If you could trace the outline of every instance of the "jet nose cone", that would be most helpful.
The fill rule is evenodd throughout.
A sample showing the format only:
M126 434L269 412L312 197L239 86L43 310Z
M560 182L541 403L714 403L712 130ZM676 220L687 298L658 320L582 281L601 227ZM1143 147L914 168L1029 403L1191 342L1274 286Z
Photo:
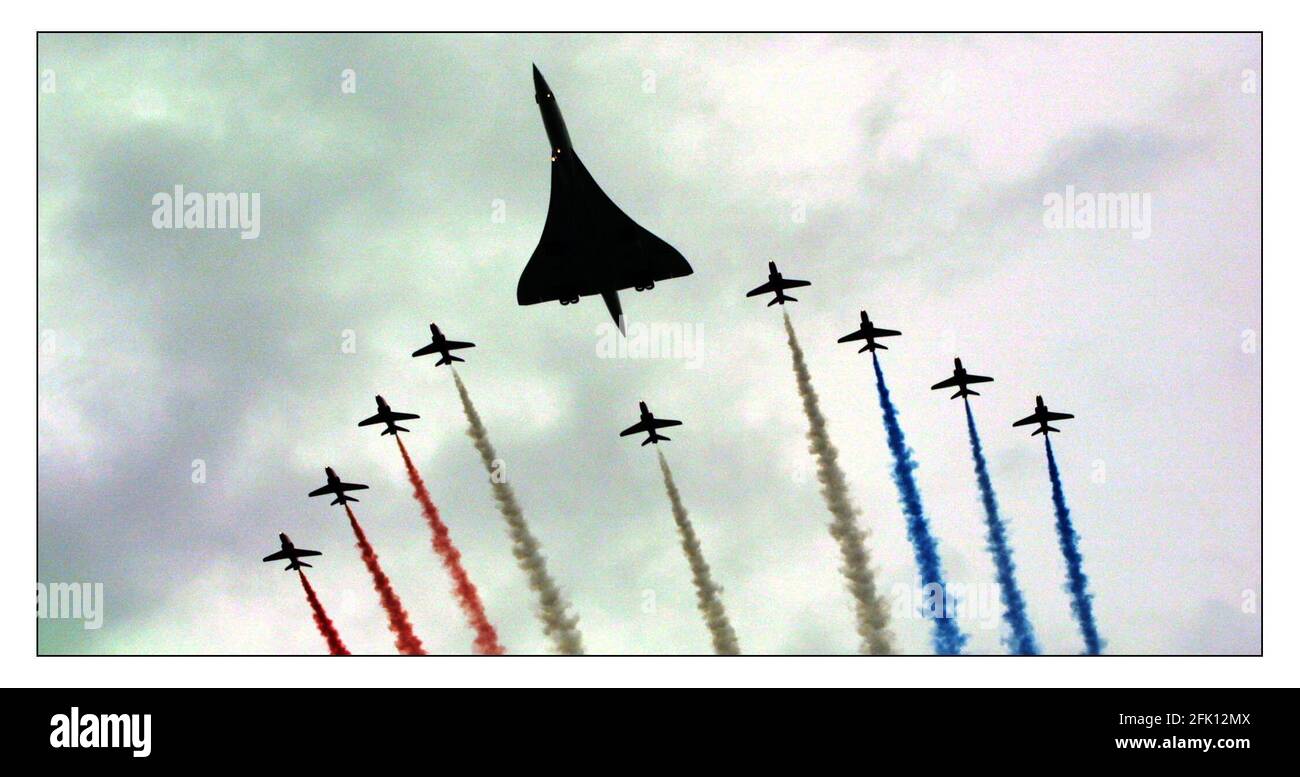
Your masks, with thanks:
M533 77L536 94L539 96L550 95L550 90L548 84L534 63L533 63Z

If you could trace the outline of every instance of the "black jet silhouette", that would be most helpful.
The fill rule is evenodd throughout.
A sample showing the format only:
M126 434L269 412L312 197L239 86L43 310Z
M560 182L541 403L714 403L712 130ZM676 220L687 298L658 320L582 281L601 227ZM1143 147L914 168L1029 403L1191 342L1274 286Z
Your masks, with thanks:
M1072 414L1049 411L1045 405L1041 396L1037 396L1034 413L1027 417L1013 423L1014 427L1038 423L1041 427L1031 433L1031 436L1039 434L1046 435L1050 432L1060 432L1060 430L1049 425L1050 421L1062 420L1074 418Z
M285 567L285 571L297 570L303 567L312 567L312 564L300 561L302 557L323 555L319 551L303 549L297 549L285 533L280 533L281 550L262 559L263 562L289 560L289 565Z
M839 338L837 342L844 343L859 340L865 340L866 344L857 353L861 353L869 350L873 352L878 349L883 350L888 350L887 346L877 343L876 338L901 335L900 331L879 328L875 327L865 311L860 311L860 326L858 330Z
M968 384L977 383L992 382L993 378L984 376L974 375L967 372L962 365L960 358L954 358L954 375L932 386L930 390L934 390L958 387L958 391L950 399L954 399L972 395L979 395L979 392L968 389Z
M376 395L375 399L378 407L378 413L358 423L358 426L366 426L381 423L387 424L387 428L381 432L381 436L391 434L395 436L398 431L409 432L409 429L400 426L395 422L407 420L416 419L420 416L414 414L393 412L381 395Z
M677 250L632 220L604 193L573 150L556 98L537 68L533 67L535 94L550 145L551 185L548 212L540 241L524 269L517 286L517 304L528 305L559 300L564 305L577 303L582 296L600 295L621 332L625 330L618 291L633 287L637 292L653 289L657 281L686 276L694 272L688 262Z
M657 419L648 409L646 403L643 401L639 403L640 409L640 421L632 426L622 431L619 436L626 436L644 432L648 432L648 438L641 443L642 446L652 443L656 444L660 441L667 441L671 438L657 434L657 429L674 426L681 425L681 421L666 419Z
M349 501L356 502L360 500L346 495L345 492L350 491L368 489L368 485L347 483L341 481L331 467L326 467L327 484L310 492L307 496L314 497L334 493L335 499L329 504L338 505Z
M430 329L432 338L430 344L423 347L412 353L413 358L440 352L441 357L434 366L449 365L453 362L464 362L463 358L451 355L449 351L475 347L474 343L448 340L440 331L436 324L430 323Z
M769 307L778 303L783 306L787 301L798 301L797 299L784 294L784 290L792 288L807 286L811 285L809 281L790 279L785 279L777 269L775 262L769 260L769 280L765 283L747 293L746 297L751 297L774 292L776 296L768 303Z

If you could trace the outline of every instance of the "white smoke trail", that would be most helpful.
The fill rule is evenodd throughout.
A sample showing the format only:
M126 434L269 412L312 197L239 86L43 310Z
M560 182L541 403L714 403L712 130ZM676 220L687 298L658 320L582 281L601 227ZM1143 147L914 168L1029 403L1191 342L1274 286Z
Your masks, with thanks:
M559 653L579 655L584 653L581 632L577 629L578 618L567 613L565 603L558 588L550 576L538 542L531 533L512 489L508 483L498 477L492 477L497 456L488 438L487 432L460 377L453 368L453 376L469 425L468 432L489 474L495 500L506 523L513 546L513 553L527 577L531 589L538 595L540 603L539 615L546 633Z
M844 561L841 571L847 579L850 592L854 598L858 625L857 630L862 639L861 652L871 654L892 654L892 636L888 630L888 611L886 605L879 597L865 544L865 531L858 526L856 509L850 498L844 474L838 464L838 452L829 439L827 422L820 410L818 399L788 314L782 311L799 391L809 423L810 452L815 455L824 499L833 517L829 530L839 545Z
M660 466L683 548L688 560L697 594L698 607L710 632L715 652L720 655L740 655L740 649L736 635L731 626L720 596L722 589L713 581L710 569L704 558L701 546L692 526L667 462L661 451L657 452Z

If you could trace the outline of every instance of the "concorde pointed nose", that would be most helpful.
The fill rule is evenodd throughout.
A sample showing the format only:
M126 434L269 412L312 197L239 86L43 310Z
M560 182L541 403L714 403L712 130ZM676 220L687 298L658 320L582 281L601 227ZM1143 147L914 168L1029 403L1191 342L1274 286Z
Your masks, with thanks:
M535 86L536 97L539 99L551 96L551 91L546 81L534 63L533 68L533 78Z

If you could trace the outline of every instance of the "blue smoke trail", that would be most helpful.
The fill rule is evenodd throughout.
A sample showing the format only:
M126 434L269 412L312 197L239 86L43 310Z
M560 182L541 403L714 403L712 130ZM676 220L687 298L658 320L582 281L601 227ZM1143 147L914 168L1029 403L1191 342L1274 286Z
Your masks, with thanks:
M1024 600L1015 578L1015 567L996 497L989 475L980 440L968 399L964 398L969 437L981 498L986 516L988 547L994 557L1001 598L1004 608L1004 618L1011 630L1012 636L1009 645L1013 653L1019 655L1035 655L1039 652L1032 626L1027 616Z
M879 363L873 350L873 361L881 407L889 445L894 458L893 478L898 488L907 523L908 537L912 544L921 575L922 588L936 584L942 597L942 610L934 622L934 645L937 653L948 655L958 654L968 638L958 629L955 617L948 617L948 594L936 545L931 535L923 510L920 494L911 472L916 466L907 445Z
M1056 521L1056 527L1062 552L1067 562L1068 587L1072 597L1071 610L1079 624L1085 641L1087 655L1099 655L1103 644L1097 630L1092 611L1091 595L1087 590L1087 578L1082 569L1082 556L1078 548L1078 536L1073 527L1060 480L1060 476L1048 436L1044 434Z

